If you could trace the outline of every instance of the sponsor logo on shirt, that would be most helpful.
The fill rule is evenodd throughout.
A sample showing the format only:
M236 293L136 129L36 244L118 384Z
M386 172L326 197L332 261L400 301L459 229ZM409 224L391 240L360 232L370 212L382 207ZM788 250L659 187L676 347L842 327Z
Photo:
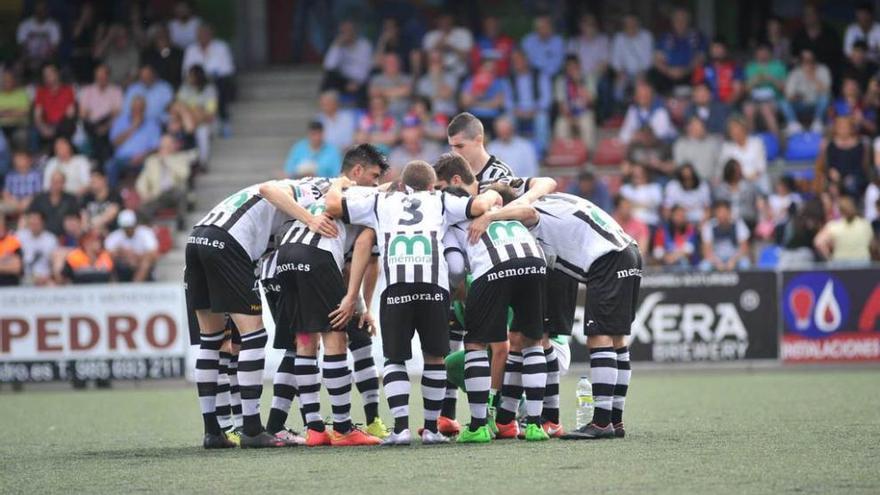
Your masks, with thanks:
M422 264L431 263L432 259L432 248L430 240L427 236L419 234L412 235L398 234L390 241L388 249L388 260L389 264ZM420 246L421 254L416 254L416 246Z

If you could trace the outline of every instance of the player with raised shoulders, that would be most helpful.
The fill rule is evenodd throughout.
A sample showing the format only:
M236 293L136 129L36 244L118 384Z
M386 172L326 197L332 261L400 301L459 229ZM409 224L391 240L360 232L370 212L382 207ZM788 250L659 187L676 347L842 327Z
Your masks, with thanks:
M386 398L395 420L394 431L383 441L383 445L405 445L411 443L408 408L410 385L405 363L411 358L411 343L414 333L418 332L424 360L422 390L425 422L421 437L424 444L444 443L449 440L437 431L437 422L445 393L446 373L443 357L450 351L447 314L449 306L448 269L443 254L442 238L449 226L483 214L501 199L493 190L476 198L460 198L434 190L436 176L432 167L423 161L412 161L404 168L401 178L406 191L375 191L368 195L343 193L338 183L327 192L325 212L346 222L375 229L381 262L380 285L385 287L380 297L380 323L385 361L383 380Z

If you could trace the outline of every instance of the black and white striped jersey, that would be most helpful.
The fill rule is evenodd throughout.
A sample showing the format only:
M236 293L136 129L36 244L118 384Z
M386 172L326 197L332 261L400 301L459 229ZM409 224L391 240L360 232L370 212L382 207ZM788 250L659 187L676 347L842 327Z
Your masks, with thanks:
M254 262L265 252L272 234L290 217L279 211L259 194L260 184L255 184L239 191L226 198L213 208L207 215L197 222L196 226L216 226L228 232L245 250ZM296 180L286 179L277 182L289 187L297 202L306 207L322 197L330 187L330 180L323 178L305 178Z
M343 201L343 222L373 228L377 235L377 242L382 262L381 279L385 286L401 283L430 283L448 290L448 269L444 256L443 236L450 225L467 220L472 199L458 197L437 191L403 192L376 192L367 197L345 193Z
M582 282L586 282L587 275L593 262L600 257L610 252L623 250L634 241L610 215L589 201L574 195L563 193L553 193L543 197L533 204L539 214L539 222L531 231L539 241L549 260L555 258L555 268L567 273Z
M528 183L530 178L520 178L515 176L508 165L492 155L481 171L475 176L479 186L479 192L484 192L490 185L501 182L510 186L514 191L517 197L522 196L528 189Z
M471 222L464 222L451 226L443 241L449 239L447 248L454 242L456 247L466 254L471 276L476 280L496 266L508 261L516 259L535 258L544 260L543 252L537 241L525 226L517 220L491 222L477 243L471 244L468 240L468 229Z

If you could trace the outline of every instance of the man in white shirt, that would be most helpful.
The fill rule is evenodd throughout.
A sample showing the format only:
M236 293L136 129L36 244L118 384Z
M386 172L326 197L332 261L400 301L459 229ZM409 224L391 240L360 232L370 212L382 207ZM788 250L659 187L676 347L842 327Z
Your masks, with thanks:
M191 67L195 65L201 65L210 79L218 89L218 113L222 121L226 122L228 118L228 105L232 98L234 92L233 79L235 71L235 67L231 52L228 45L225 41L214 38L213 29L207 24L200 24L197 33L197 42L190 45L185 49L182 66L182 72L185 78Z
M652 63L653 49L653 37L650 32L642 28L638 17L632 14L623 17L623 30L614 35L611 47L610 63L615 72L615 99L622 102L626 89L635 79L639 75L650 69Z
M618 137L624 144L628 144L636 132L641 128L647 126L651 128L657 138L666 141L675 138L677 133L668 112L660 100L655 98L653 87L645 81L638 81L635 87L633 104L628 108Z
M337 34L325 56L323 66L325 72L321 87L321 90L334 89L349 98L358 106L363 107L366 101L366 82L372 66L372 47L369 41L358 35L354 22L350 20L346 20L340 23Z
M353 143L356 126L355 116L351 111L339 108L339 93L334 90L326 90L320 94L318 103L320 111L315 119L323 124L325 142L337 147L341 154Z
M23 256L25 282L39 286L48 284L51 280L51 263L52 255L59 245L56 237L45 229L45 222L43 214L39 211L29 211L26 216L26 228L15 232L20 242Z
M36 71L44 63L50 60L55 54L60 41L61 33L58 23L49 17L48 7L46 1L40 1L35 6L33 16L26 19L19 25L16 35L16 41L21 47L24 57L24 61L28 71Z
M178 1L174 8L174 17L168 23L168 29L172 43L180 49L184 49L196 42L198 29L202 25L202 20L197 16L192 15L192 11L191 7L187 1Z
M508 117L499 117L494 123L496 138L487 145L487 152L505 162L510 164L513 174L518 177L534 177L539 175L539 164L534 145L525 138L515 135L513 124Z
M143 225L138 225L136 214L131 210L124 210L118 215L117 222L119 228L108 235L105 241L105 247L110 253L113 258L118 281L126 282L142 282L151 279L153 266L158 257L158 241L155 234L151 228Z
M844 51L847 56L851 54L854 44L858 41L864 41L868 46L868 55L871 60L876 61L880 60L880 23L875 22L873 10L869 4L865 3L858 6L855 13L855 22L849 25L845 31L844 42Z

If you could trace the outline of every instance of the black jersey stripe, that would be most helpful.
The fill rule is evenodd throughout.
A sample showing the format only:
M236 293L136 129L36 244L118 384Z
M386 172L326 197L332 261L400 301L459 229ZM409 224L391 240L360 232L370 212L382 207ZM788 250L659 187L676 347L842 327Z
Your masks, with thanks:
M388 263L388 256L389 246L391 235L390 231L385 233L384 251L382 259L383 259L384 270L385 278L386 285L390 285L392 282L390 279L390 267Z
M581 210L574 211L574 216L587 223L593 230L610 243L619 248L624 246L618 237L601 227L587 214Z
M524 242L520 244L523 251L525 257L536 257L531 248L530 243L526 242Z
M312 233L312 237L309 241L309 245L313 247L318 247L321 240L321 235L317 233Z
M514 259L518 258L515 246L512 244L505 244L505 249L507 253L509 259Z
M413 266L413 282L417 283L421 283L425 282L424 277L424 272L423 265L418 264Z
M231 229L241 218L248 211L260 202L264 200L263 196L255 195L250 198L232 213L230 217L220 227L225 230Z
M575 264L568 261L560 257L556 257L556 263L575 275L576 278L580 276L582 282L586 282L588 274L583 269L579 267Z
M439 245L437 236L437 232L433 231L431 233L431 249L432 253L431 274L431 283L437 285L439 282L439 267L440 263L439 252Z
M487 233L484 233L480 238L483 242L486 247L487 252L493 265L497 265L501 263L500 257L491 239Z
M398 264L396 268L396 276L397 278L396 283L403 282L407 281L406 280L406 265L404 264Z

